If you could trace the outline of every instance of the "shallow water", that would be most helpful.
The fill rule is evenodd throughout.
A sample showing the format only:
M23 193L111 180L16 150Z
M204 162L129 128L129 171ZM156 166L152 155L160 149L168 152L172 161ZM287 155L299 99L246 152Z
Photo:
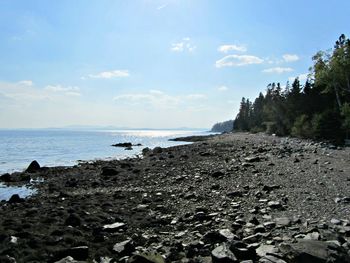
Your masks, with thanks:
M31 189L26 186L16 187L18 186L5 186L4 184L0 183L0 201L3 200L8 200L13 194L17 194L22 198L24 198L35 193L36 192L35 189Z

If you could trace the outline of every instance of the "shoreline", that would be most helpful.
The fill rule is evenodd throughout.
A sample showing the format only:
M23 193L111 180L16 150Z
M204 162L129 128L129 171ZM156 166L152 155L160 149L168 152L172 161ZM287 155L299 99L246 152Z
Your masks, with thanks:
M0 202L0 260L8 263L9 258L15 258L17 262L55 262L69 256L79 261L114 262L126 262L135 252L140 253L147 249L161 254L167 262L219 262L219 250L234 262L249 260L256 262L272 257L289 262L301 248L294 246L302 241L304 247L312 248L316 246L323 251L335 250L328 247L329 241L336 243L336 258L345 259L350 247L349 196L350 180L347 176L350 166L347 162L350 150L346 148L338 150L325 147L320 143L288 138L281 138L260 134L231 133L212 136L190 144L163 148L157 147L145 153L143 158L130 158L79 164L72 167L50 167L31 174L32 178L44 178L44 183L37 185L37 194L32 197L11 202ZM263 254L266 249L273 254ZM288 253L283 247L291 247ZM235 261L230 253L235 254ZM102 261L108 258L112 261Z

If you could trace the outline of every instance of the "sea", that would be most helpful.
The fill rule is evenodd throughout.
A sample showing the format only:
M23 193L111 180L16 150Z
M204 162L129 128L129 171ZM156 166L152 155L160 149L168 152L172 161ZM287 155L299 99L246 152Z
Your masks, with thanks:
M84 161L119 159L140 155L143 148L166 147L187 144L187 142L180 142L170 141L169 139L178 137L196 135L200 136L214 134L204 130L124 130L102 129L77 130L63 129L20 129L16 130L0 130L0 174L22 171L27 168L31 161L36 160L42 166L72 166ZM25 197L36 192L30 186L16 187L8 187L0 182L0 200L7 200L11 195L16 193L23 197ZM143 146L134 146L132 150L125 150L124 148L110 146L114 143L130 142L133 144L140 144Z

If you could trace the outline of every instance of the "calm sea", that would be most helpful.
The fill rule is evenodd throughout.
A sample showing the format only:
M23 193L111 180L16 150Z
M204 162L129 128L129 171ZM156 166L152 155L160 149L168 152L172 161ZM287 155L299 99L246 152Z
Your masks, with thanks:
M153 148L157 146L163 147L167 147L185 144L185 142L177 142L169 141L169 139L181 136L200 135L206 135L211 134L205 131L171 130L86 130L82 131L64 130L43 130L0 130L0 174L8 172L22 171L29 165L32 160L37 160L41 166L69 166L77 164L80 161L88 161L100 159L108 160L109 159L131 157L141 153L142 149L146 147ZM16 193L23 197L33 194L33 190L25 186L21 187L7 187L0 183L0 200L8 199L11 195ZM139 147L133 147L133 150L124 150L124 148L112 147L111 145L120 142L131 142L134 144L143 144Z
M62 130L0 130L0 174L8 172L20 171L26 168L32 160L37 160L41 166L68 166L76 164L80 160L86 161L100 159L109 159L133 156L140 153L142 149L146 147L153 148L157 146L166 147L184 144L183 142L177 142L169 141L169 139L181 136L194 135L205 135L210 133L203 131L171 130L87 130L82 131ZM133 147L133 150L125 150L119 147L112 147L111 145L120 142L131 142L134 144L143 144L139 147Z

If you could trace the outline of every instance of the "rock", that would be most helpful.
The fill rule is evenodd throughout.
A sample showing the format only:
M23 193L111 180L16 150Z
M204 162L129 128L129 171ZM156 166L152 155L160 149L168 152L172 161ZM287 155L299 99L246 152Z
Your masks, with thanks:
M243 242L250 243L255 243L261 240L263 236L261 233L256 233L258 234L251 235L246 237L242 239Z
M243 195L243 193L241 191L237 190L236 191L232 191L228 193L227 194L228 197L242 197Z
M102 170L102 175L105 176L110 176L119 174L119 171L117 169L110 167L103 167Z
M216 172L212 172L211 175L212 177L217 178L224 176L224 173L220 171L214 171Z
M128 239L122 242L116 243L113 247L113 251L117 253L121 256L130 255L135 249L135 248L131 239Z
M81 221L80 217L76 214L73 213L68 216L68 217L65 221L65 225L69 225L74 227L79 226L81 225Z
M273 245L267 245L263 244L259 246L256 250L256 254L260 257L264 257L268 254L274 254L279 252L279 249Z
M127 263L165 263L164 258L160 255L158 253L150 252L144 253L135 255L128 259Z
M232 240L238 237L234 235L231 231L232 230L226 229L221 229L220 231L219 229L219 234L224 237L227 241Z
M260 157L258 156L250 156L252 157L248 157L244 158L245 161L249 163L254 162L259 162L260 161Z
M312 233L308 233L304 238L304 239L309 240L320 240L321 237L319 233L317 232L310 232Z
M163 152L163 149L160 147L155 147L152 152L155 154L159 154Z
M146 147L147 148L142 149L142 153L144 156L151 152L150 148Z
M40 167L39 163L35 160L33 161L32 161L28 167L25 172L32 173L34 173L40 170L41 167Z
M76 259L75 261L73 257L69 256L66 257L53 263L77 263Z
M238 241L234 240L230 242L230 249L239 260L244 260L255 259L256 257L256 253L254 248L249 247L244 243L242 241Z
M269 205L267 206L273 209L277 209L282 208L282 204L278 201L269 201L267 205Z
M66 261L60 261L63 262L77 262L75 261L68 261L67 260L71 260L72 257L75 260L86 260L89 256L89 247L85 246L81 246L79 247L74 247L62 250L57 252L56 254L56 258L63 258L60 260L66 260Z
M11 175L8 173L6 173L0 176L0 180L4 182L11 182Z
M116 223L104 225L103 228L103 230L111 232L119 231L117 230L122 229L127 225L125 223L117 222Z
M127 142L123 143L117 143L110 146L119 147L124 147L122 148L132 147L133 146L131 142Z
M279 218L275 218L275 222L277 227L283 227L290 226L291 224L291 219L287 217L281 217Z
M337 262L350 262L350 257L345 249L333 243L329 243L324 241L306 240L298 240L297 243L282 243L280 246L280 250L283 254L287 262L310 263L314 263Z
M221 263L221 262L225 263L238 262L238 261L235 255L230 250L225 243L217 247L211 252L212 260L213 263Z
M18 194L13 194L8 201L8 203L19 203L24 201L24 199L22 198L20 198Z

